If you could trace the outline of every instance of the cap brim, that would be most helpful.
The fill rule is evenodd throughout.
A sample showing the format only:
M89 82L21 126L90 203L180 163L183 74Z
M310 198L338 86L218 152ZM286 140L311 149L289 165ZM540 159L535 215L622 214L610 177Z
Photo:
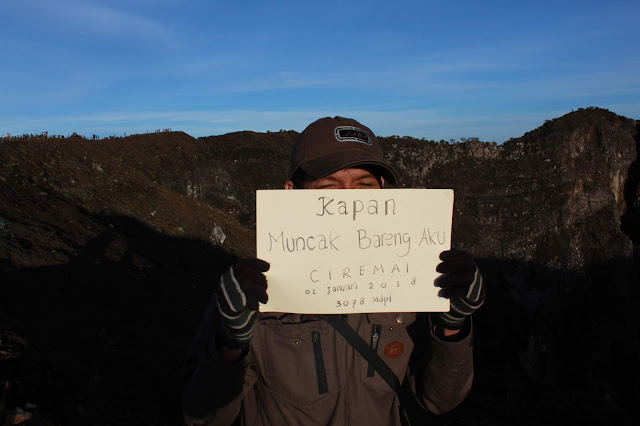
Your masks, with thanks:
M300 167L304 172L313 177L318 178L324 177L343 169L352 167L370 165L379 167L381 174L385 181L393 185L397 184L398 178L398 174L393 166L383 160L379 160L371 159L371 154L367 153L354 151L349 153L342 152L326 156L304 163Z

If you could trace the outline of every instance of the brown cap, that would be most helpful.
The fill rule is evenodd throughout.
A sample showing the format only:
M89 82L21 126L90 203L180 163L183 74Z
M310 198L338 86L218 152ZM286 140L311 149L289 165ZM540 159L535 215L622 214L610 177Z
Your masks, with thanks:
M341 117L326 117L316 121L308 126L299 136L295 143L292 154L290 178L299 168L314 178L324 177L342 169L364 165L373 165L379 167L382 177L391 184L395 184L397 180L397 173L393 167L385 161L376 137L372 131L355 120Z

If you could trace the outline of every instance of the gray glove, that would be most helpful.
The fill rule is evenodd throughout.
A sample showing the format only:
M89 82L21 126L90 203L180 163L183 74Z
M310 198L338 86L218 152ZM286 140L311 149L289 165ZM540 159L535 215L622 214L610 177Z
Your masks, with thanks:
M266 261L255 259L239 259L221 276L219 284L215 290L217 304L221 319L222 328L225 333L223 344L230 348L244 348L248 346L252 335L254 324L259 307L259 302L266 303L268 299L266 291L267 287L267 280L263 273L269 270L270 265Z
M456 250L450 250L440 253L441 263L437 266L436 271L442 273L435 281L435 285L441 288L438 295L450 299L450 312L431 313L431 320L434 325L451 330L460 330L464 325L465 319L482 306L485 298L485 291L482 277L471 255L467 252Z

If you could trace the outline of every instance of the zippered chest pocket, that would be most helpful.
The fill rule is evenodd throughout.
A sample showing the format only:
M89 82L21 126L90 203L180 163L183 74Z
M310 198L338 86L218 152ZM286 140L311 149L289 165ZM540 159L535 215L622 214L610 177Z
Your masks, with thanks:
M377 352L378 350L380 338L380 334L382 330L382 326L377 324L372 325L371 342L370 344L373 350ZM374 366L369 362L367 373L367 377L373 377L375 372Z
M259 374L264 378L264 385L278 399L304 406L315 404L324 399L331 393L335 394L337 390L334 343L320 321L315 321L297 324L283 324L276 321L262 321L253 337L260 340L253 342L255 364Z

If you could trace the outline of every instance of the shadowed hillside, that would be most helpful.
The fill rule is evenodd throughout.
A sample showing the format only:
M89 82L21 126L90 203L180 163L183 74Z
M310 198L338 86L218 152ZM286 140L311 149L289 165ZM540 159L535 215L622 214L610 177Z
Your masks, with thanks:
M289 154L296 132L258 133L246 132L196 139L178 131L97 141L78 138L11 141L0 144L0 380L0 419L19 407L33 413L31 424L53 425L118 424L180 424L181 360L211 294L211 284L234 257L254 254L255 189L280 188L287 177ZM633 307L640 296L640 184L638 123L599 108L588 108L547 122L541 127L501 145L473 141L457 144L428 142L409 138L380 138L389 160L399 167L402 177L398 186L455 188L453 245L474 253L488 285L488 300L476 318L476 380L470 396L455 412L428 421L435 425L506 424L635 424L640 418L636 402L640 397L640 313Z

